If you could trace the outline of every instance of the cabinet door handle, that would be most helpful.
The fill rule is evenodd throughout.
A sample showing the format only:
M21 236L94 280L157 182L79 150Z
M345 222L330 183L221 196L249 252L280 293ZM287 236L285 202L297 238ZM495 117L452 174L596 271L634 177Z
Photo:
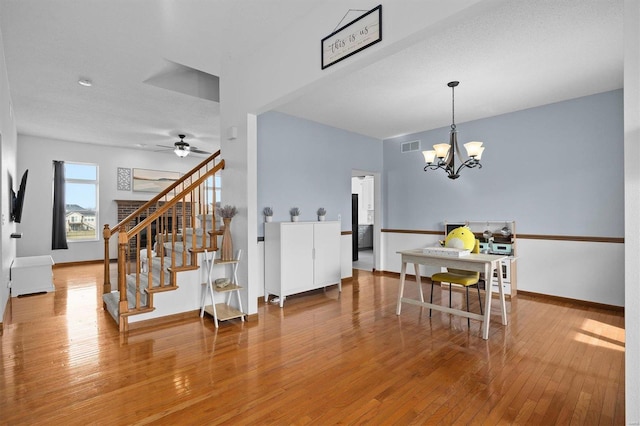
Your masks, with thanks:
M312 248L312 259L315 260L315 248Z

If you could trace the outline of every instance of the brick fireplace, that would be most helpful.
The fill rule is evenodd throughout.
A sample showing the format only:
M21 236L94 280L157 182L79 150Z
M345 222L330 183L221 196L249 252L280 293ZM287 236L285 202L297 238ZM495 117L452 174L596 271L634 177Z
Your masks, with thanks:
M183 206L185 206L186 226L189 226L191 213L191 203L178 203L175 207L175 216L172 212L169 216L161 219L162 223L162 228L167 232L176 229L180 232L182 225L182 214ZM118 224L145 204L148 200L115 200L117 204L117 222ZM139 219L134 221L130 226L134 226L149 215L156 211L157 206L151 206ZM140 248L146 247L147 242L147 233L145 229L140 235ZM151 224L151 233L153 237L152 244L155 239L157 223ZM130 248L131 252L135 252L136 246L136 242L134 238L130 243ZM173 224L174 216L177 223Z

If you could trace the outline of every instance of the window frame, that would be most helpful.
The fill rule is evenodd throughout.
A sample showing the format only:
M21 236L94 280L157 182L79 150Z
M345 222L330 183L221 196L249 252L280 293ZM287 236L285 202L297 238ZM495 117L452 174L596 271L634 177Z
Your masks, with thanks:
M70 238L69 231L65 230L66 238L68 243L74 243L95 242L100 241L99 224L99 209L100 211L99 202L99 164L95 163L72 161L64 161L65 169L65 194L67 194L65 198L68 198L68 188L67 184L84 184L82 185L93 184L95 187L95 214L94 218L95 232L94 236L90 238L84 238L80 239L74 238ZM67 178L67 165L90 166L95 167L95 180L89 179ZM65 216L69 213L66 209L66 205L70 203L65 199ZM85 223L83 221L73 223Z

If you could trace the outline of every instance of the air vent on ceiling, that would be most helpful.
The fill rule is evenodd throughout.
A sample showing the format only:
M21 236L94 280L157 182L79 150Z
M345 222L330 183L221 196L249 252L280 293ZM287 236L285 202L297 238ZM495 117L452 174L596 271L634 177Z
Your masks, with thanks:
M401 148L401 152L404 153L419 151L420 149L420 140L415 140L417 141L413 141L402 143Z

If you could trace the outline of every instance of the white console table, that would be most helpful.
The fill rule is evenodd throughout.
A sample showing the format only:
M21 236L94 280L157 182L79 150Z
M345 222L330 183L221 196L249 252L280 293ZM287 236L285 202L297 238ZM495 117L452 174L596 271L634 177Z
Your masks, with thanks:
M52 265L54 264L52 257L48 255L39 256L21 257L13 259L10 270L11 292L11 296L15 297L26 294L45 292L51 292L55 290L53 283Z

